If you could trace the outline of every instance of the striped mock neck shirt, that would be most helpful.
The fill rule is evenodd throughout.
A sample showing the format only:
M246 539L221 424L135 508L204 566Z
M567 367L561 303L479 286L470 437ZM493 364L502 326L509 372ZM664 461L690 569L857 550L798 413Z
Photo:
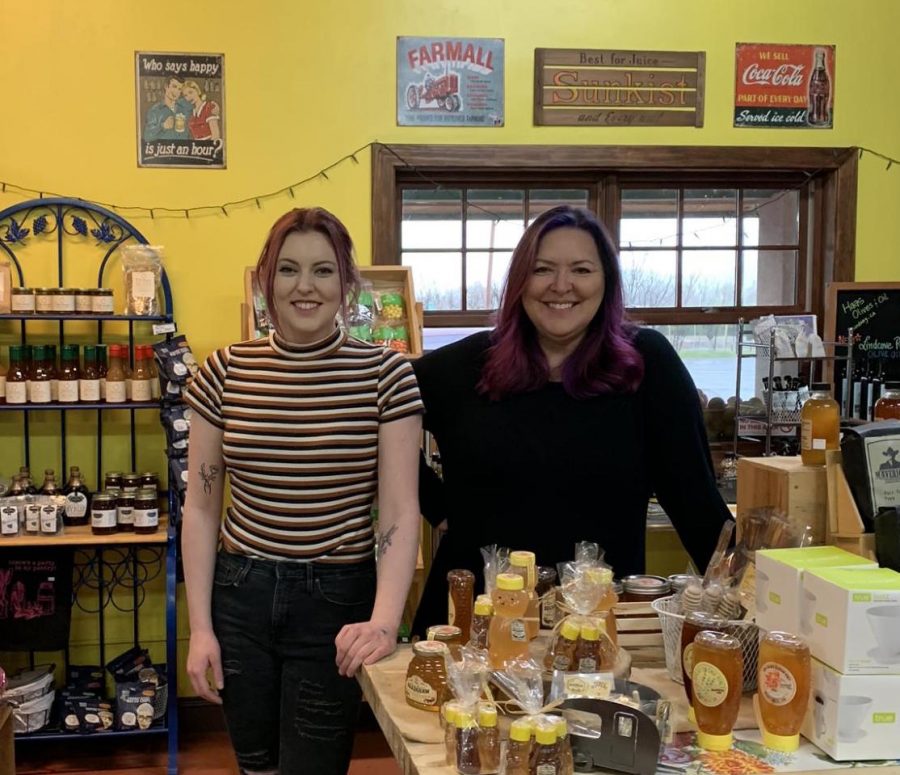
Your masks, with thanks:
M320 342L304 345L289 344L273 332L266 338L234 344L210 354L185 394L186 403L223 432L223 455L232 495L221 527L221 538L226 551L257 557L351 564L374 555L374 533L370 514L377 487L379 425L424 411L412 367L400 353L351 338L340 328Z

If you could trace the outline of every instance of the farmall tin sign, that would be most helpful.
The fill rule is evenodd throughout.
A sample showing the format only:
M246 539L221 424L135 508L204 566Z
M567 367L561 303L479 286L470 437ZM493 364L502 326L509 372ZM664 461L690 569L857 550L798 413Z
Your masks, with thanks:
M740 44L736 45L736 66L734 127L793 128L832 128L835 87L835 47L826 45Z
M397 37L397 124L403 126L504 126L504 43L503 39Z

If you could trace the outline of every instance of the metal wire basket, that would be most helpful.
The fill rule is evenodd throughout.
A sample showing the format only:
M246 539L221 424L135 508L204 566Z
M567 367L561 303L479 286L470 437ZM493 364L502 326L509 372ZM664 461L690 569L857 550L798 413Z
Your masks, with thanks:
M678 603L673 595L652 601L651 606L659 616L663 637L666 667L670 678L678 683L683 683L681 660L681 634L684 615L674 611ZM743 693L755 690L757 683L757 669L759 634L759 629L754 622L741 620L729 620L725 630L740 641L743 658Z

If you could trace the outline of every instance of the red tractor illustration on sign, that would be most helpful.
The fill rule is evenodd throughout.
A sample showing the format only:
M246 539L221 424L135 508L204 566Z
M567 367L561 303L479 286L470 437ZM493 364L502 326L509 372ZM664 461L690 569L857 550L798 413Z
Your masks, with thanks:
M438 77L426 74L424 82L420 84L413 83L408 86L406 93L407 106L411 111L426 107L423 103L436 103L438 107L450 112L460 111L461 103L459 92L459 79L457 74L449 74Z

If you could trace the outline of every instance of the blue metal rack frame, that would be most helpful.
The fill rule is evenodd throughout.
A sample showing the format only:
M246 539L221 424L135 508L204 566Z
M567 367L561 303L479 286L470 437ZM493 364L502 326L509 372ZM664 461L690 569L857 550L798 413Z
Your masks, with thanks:
M43 240L55 235L57 246L57 281L60 288L65 286L65 246L67 237L83 241L93 238L102 254L97 273L97 287L103 287L104 273L116 250L125 243L149 244L137 229L116 213L86 201L66 198L42 198L19 203L0 212L0 248L9 258L20 285L25 286L22 266L16 252L33 240ZM178 747L176 578L177 526L179 520L180 502L171 481L168 492L169 518L165 545L166 596L166 660L168 675L168 697L167 714L157 725L141 732L119 732L88 736L50 732L18 737L16 742L78 739L84 737L94 740L166 733L168 745L168 774L176 775ZM29 414L34 411L57 410L60 414L60 445L63 474L67 470L66 449L66 412L71 411L95 411L97 420L97 491L102 483L103 412L127 409L130 413L131 446L131 471L136 467L135 411L152 408L159 411L161 402L147 402L2 405L0 411L22 412L25 464L30 466ZM155 316L88 314L0 314L0 320L19 321L21 342L25 343L27 323L31 321L58 321L58 340L60 348L65 342L65 321L93 321L97 323L97 341L103 342L103 323L127 322L129 353L133 359L135 322L173 323L171 287L164 270L161 280L164 314ZM93 548L99 568L100 603L98 610L100 665L106 664L104 636L104 545L95 538L85 542L84 550ZM138 534L126 547L130 552L129 561L136 577L137 552L145 541ZM133 602L133 630L135 645L139 642L139 599L135 583ZM69 654L66 648L65 657L67 665Z

